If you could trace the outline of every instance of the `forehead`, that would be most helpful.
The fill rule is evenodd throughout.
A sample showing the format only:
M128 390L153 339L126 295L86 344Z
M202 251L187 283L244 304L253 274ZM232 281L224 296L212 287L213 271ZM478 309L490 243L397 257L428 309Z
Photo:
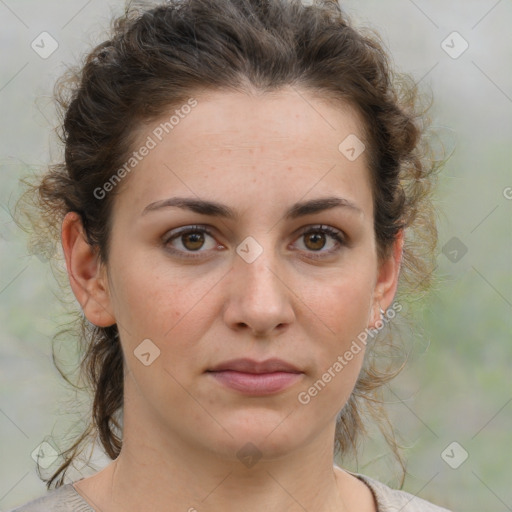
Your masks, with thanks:
M220 141L224 137L229 137L229 141L250 143L252 141L255 146L258 141L265 141L276 136L285 138L289 144L295 140L303 142L312 139L317 146L321 139L328 144L338 131L362 132L358 115L352 107L341 103L337 105L330 101L289 86L280 90L269 92L243 92L220 91L210 92L197 98L197 105L187 118L188 135L195 131L209 138L215 138ZM202 141L188 140L196 145L200 145Z
M169 108L160 118L138 128L136 149L151 139L153 147L139 163L129 179L130 188L137 190L137 196L145 201L162 199L177 191L212 199L223 199L216 193L223 194L237 186L239 196L259 185L273 188L273 198L286 199L286 194L291 192L290 202L294 202L314 186L320 191L329 192L336 183L342 183L349 194L368 187L369 177L364 153L355 161L348 160L339 147L342 142L355 136L361 142L364 138L361 120L357 112L350 106L333 102L293 86L269 93L211 91L193 96L193 100Z

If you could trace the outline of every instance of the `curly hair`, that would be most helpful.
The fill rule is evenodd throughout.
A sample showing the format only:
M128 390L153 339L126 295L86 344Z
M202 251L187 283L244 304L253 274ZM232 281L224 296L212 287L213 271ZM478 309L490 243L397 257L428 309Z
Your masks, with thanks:
M53 262L58 260L57 250L63 216L72 211L80 215L89 244L96 249L102 262L108 262L112 206L118 189L99 199L94 191L111 178L131 154L138 128L202 91L212 90L268 92L289 85L329 100L354 107L363 120L374 203L374 228L379 259L386 257L401 229L405 234L397 296L411 297L431 287L437 243L437 228L432 198L437 168L425 135L429 121L413 78L394 71L383 43L373 30L355 29L336 1L322 0L306 6L299 0L174 0L158 4L127 4L122 15L112 20L108 38L85 55L81 65L69 68L55 83L54 96L59 108L59 137L64 146L64 160L50 166L31 183L19 202L35 207L40 216L30 215L36 247L42 247ZM47 487L63 485L65 473L91 435L98 436L106 455L115 460L122 448L123 356L116 325L104 328L92 325L78 312L71 330L80 343L80 374L93 398L89 425L63 454L64 462L47 481ZM385 384L403 368L385 358L396 349L391 333L369 351L352 394L336 420L335 451L343 456L357 453L359 436L365 433L365 410L379 427L403 467L399 446L379 398ZM58 365L53 347L54 361L62 376L70 382Z

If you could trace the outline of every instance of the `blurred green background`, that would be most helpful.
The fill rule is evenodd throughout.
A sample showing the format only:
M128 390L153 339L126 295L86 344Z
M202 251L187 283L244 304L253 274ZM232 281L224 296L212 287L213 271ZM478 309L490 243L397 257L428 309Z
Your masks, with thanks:
M340 2L358 25L376 28L388 46L398 69L412 74L421 87L433 93L434 105L431 111L433 126L451 157L441 174L436 202L439 209L440 236L436 275L440 278L432 293L416 306L419 326L406 334L412 352L410 363L388 391L390 413L405 446L408 471L404 489L448 508L469 512L512 510L512 342L512 187L512 133L512 4L508 1L351 0ZM9 0L0 2L0 102L2 115L0 121L0 433L0 509L6 510L45 493L45 486L37 475L31 454L45 439L64 449L87 404L77 404L54 367L51 356L51 338L65 320L57 296L61 293L44 257L30 254L23 234L12 221L9 213L19 193L18 179L31 169L40 169L61 155L52 132L56 118L51 99L54 80L92 45L100 41L112 15L122 12L124 1L75 0L59 1ZM359 465L347 466L394 485L398 475L383 440L374 434L362 449ZM32 41L46 30L60 45L52 55L44 59L31 48ZM107 462L100 452L95 450L93 469L82 469L85 476Z

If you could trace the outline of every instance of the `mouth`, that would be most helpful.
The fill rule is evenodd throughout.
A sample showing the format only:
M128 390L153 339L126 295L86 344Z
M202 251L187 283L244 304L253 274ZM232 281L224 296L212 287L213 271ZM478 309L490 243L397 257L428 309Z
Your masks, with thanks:
M293 365L285 361L278 359L270 359L259 362L248 359L238 359L227 361L207 370L206 373L222 385L244 394L254 396L262 396L277 393L290 387L300 380L305 373Z

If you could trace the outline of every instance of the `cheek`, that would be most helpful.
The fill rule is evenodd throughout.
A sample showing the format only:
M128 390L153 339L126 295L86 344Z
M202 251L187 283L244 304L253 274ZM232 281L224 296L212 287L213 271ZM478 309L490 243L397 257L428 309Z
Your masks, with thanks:
M211 294L209 290L213 288L219 277L211 276L193 276L177 269L169 270L169 266L163 266L155 261L153 265L147 260L138 262L134 257L129 264L122 264L117 266L118 271L112 275L115 317L116 316L126 352L129 356L143 340L150 339L160 350L160 359L166 367L172 361L174 366L180 366L178 362L184 359L194 359L194 340L200 338L200 333L208 319L208 314L212 314ZM211 311L206 310L208 304Z
M316 341L312 351L316 358L311 378L307 384L315 386L308 395L315 398L316 403L325 407L334 415L334 408L343 406L350 394L358 377L364 358L365 346L359 338L368 326L372 293L372 275L369 271L367 274L359 273L337 279L337 283L318 287L317 292L312 291L305 302L316 317L322 321L314 323L308 338Z
M354 272L351 276L347 271L346 275L338 276L318 286L310 286L309 290L305 296L304 301L314 315L318 317L324 325L326 333L340 349L340 343L347 339L357 335L367 327L369 318L373 290L371 273L362 274Z
M168 271L146 251L134 249L128 252L128 247L124 247L119 243L112 252L111 295L114 305L115 314L119 324L131 335L149 337L159 332L159 336L173 325L174 319L180 315L180 311L186 306L182 303L175 300L176 296L181 297L180 280L174 280L168 275Z
M349 398L355 385L364 361L365 346L358 338L367 326L371 294L369 287L348 286L348 282L337 286L323 287L321 295L315 297L311 308L322 320L323 326L317 326L316 333L310 332L310 338L316 340L312 352L315 358L311 374L300 390L296 398L299 405L299 411L303 411L303 422L314 421L323 424L330 422L341 410ZM318 328L325 334L320 336Z

